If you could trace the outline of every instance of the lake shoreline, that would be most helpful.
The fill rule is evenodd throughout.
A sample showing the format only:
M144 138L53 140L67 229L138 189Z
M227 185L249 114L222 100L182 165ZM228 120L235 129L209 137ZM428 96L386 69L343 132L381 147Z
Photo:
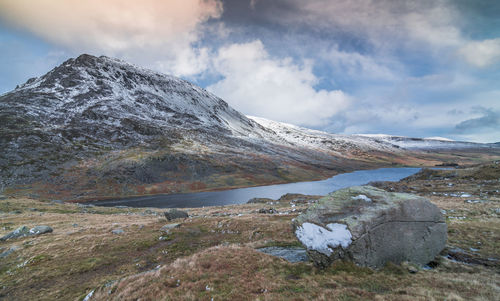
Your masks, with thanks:
M223 190L186 193L168 194L150 195L121 198L103 199L95 201L88 201L84 204L109 207L117 206L140 207L163 208L189 208L209 206L218 206L242 204L254 197L278 198L282 195L288 193L293 193L323 195L344 187L366 184L373 181L382 181L391 180L398 181L405 177L420 171L422 167L393 167L389 168L381 168L362 170L358 170L350 172L337 174L326 179L321 180L274 184L230 189ZM334 181L333 179L337 177L349 177L361 176L363 180L351 179L352 183L347 184L343 181L340 186L335 186L335 183L329 183L324 181ZM331 189L325 189L323 186L321 192L311 190L310 186L321 186L326 184L331 185ZM399 177L391 177L390 173L398 172L407 171L411 173L404 173ZM272 193L264 194L262 193L267 190L272 190ZM378 172L383 174L377 177ZM369 176L372 172L375 176Z

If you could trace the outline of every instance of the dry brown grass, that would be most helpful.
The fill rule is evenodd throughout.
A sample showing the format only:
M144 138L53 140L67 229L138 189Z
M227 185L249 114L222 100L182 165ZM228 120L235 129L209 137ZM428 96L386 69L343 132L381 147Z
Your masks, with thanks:
M0 300L70 300L81 299L92 290L96 290L94 298L98 300L211 300L339 300L497 300L500 293L499 263L488 266L455 262L441 257L436 268L411 274L401 266L390 265L377 272L348 263L340 262L325 270L318 270L309 263L293 263L258 252L253 248L274 245L297 245L290 224L293 217L306 208L308 204L297 204L293 213L289 200L272 204L255 204L187 209L191 217L181 221L181 226L166 234L159 231L167 222L163 217L144 212L146 208L126 209L94 207L80 207L74 204L56 204L21 198L0 200L0 230L2 235L20 226L48 225L54 228L54 233L0 242L0 253L16 245L20 249L0 260ZM475 259L500 258L500 218L495 209L499 207L500 196L494 193L496 183L458 177L446 180L419 180L391 185L396 189L407 189L428 197L446 212L449 229L449 246L461 248ZM470 198L443 196L431 192L448 193L457 191L473 194ZM257 209L274 207L280 214L259 214ZM126 232L119 236L110 232L119 227ZM465 199L483 199L487 202L465 203Z

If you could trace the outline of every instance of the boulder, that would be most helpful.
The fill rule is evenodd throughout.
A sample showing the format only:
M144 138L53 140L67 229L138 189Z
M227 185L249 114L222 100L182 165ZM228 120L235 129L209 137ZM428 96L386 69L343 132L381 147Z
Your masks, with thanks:
M337 259L350 260L359 265L374 268L383 267L388 261L397 264L405 261L419 265L424 265L433 260L438 253L444 249L447 238L447 226L440 210L425 198L410 194L389 192L370 186L356 186L336 191L322 198L303 213L293 220L293 224L295 235L306 248L310 259L319 267L326 267Z
M187 212L175 209L172 209L164 213L164 215L169 221L172 220L180 218L188 218L189 216Z

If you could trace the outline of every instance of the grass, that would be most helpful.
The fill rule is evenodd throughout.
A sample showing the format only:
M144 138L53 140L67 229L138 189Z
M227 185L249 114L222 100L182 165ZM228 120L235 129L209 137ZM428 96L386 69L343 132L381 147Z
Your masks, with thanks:
M258 209L270 206L266 204L253 204L187 209L191 217L185 220L176 220L182 225L166 234L159 229L168 222L163 218L160 209L151 209L159 214L146 214L145 208L128 208L80 207L74 204L60 204L23 198L11 198L0 201L2 235L20 226L48 225L54 228L54 233L0 242L0 253L16 245L20 249L0 260L0 299L17 300L80 300L92 290L96 289L95 300L211 300L371 300L496 300L500 294L499 263L488 266L455 262L439 257L433 269L410 274L404 266L389 264L377 271L357 266L349 262L336 262L330 267L321 271L308 262L294 263L258 252L254 248L275 246L294 247L299 245L292 232L291 221L308 204L296 203L297 212L286 214L291 209L289 201L277 202L271 206L283 214L259 214ZM499 207L500 196L492 192L498 182L459 176L448 180L429 180L415 179L410 182L386 184L395 189L412 189L417 193L428 197L450 216L466 216L463 220L448 219L448 248L461 248L477 259L500 258L500 219L493 209ZM484 203L465 203L464 198L431 194L435 191L445 193L456 191L468 192L478 199L481 192L489 191ZM110 231L122 228L125 233L118 235ZM458 173L469 174L475 170L463 170Z

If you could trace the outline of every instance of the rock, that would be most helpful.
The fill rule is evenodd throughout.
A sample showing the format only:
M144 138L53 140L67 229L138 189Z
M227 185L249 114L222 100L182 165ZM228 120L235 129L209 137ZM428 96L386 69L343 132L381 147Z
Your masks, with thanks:
M306 249L299 247L266 247L264 248L260 248L255 250L271 255L282 258L290 262L304 262L309 260L307 254Z
M164 215L167 220L172 220L180 218L188 218L189 216L187 212L175 209L172 209L164 213Z
M49 233L53 232L53 229L51 227L42 225L43 226L37 226L29 230L29 234L32 235L39 235L47 233Z
M4 241L9 239L22 237L29 236L29 231L28 227L24 226L22 226L18 228L4 236L0 238L0 241Z
M160 231L168 233L171 229L177 228L181 226L180 225L179 223L172 223L170 224L164 225L164 226L160 228Z
M268 198L253 198L249 200L248 199L247 204L263 203L272 202L275 200Z
M258 210L258 213L265 214L275 214L279 212L275 209L273 208L265 209L267 208L262 208Z
M111 231L114 235L115 234L119 235L124 233L124 230L120 228L116 229L115 229Z
M1 253L0 254L0 258L2 258L6 257L12 253L20 249L21 248L17 246L13 246L8 249L8 250Z
M315 264L320 267L325 267L338 259L351 260L359 265L375 268L383 267L388 261L397 264L405 261L418 265L424 265L433 260L438 253L444 249L447 237L447 227L444 219L439 209L425 198L410 194L389 192L370 186L355 186L334 192L320 199L317 204L310 207L293 221L294 232L299 240L308 250L308 255Z
M0 238L0 241L4 241L9 239L30 236L34 236L52 232L53 230L51 227L47 226L36 226L29 230L26 226L22 226Z

